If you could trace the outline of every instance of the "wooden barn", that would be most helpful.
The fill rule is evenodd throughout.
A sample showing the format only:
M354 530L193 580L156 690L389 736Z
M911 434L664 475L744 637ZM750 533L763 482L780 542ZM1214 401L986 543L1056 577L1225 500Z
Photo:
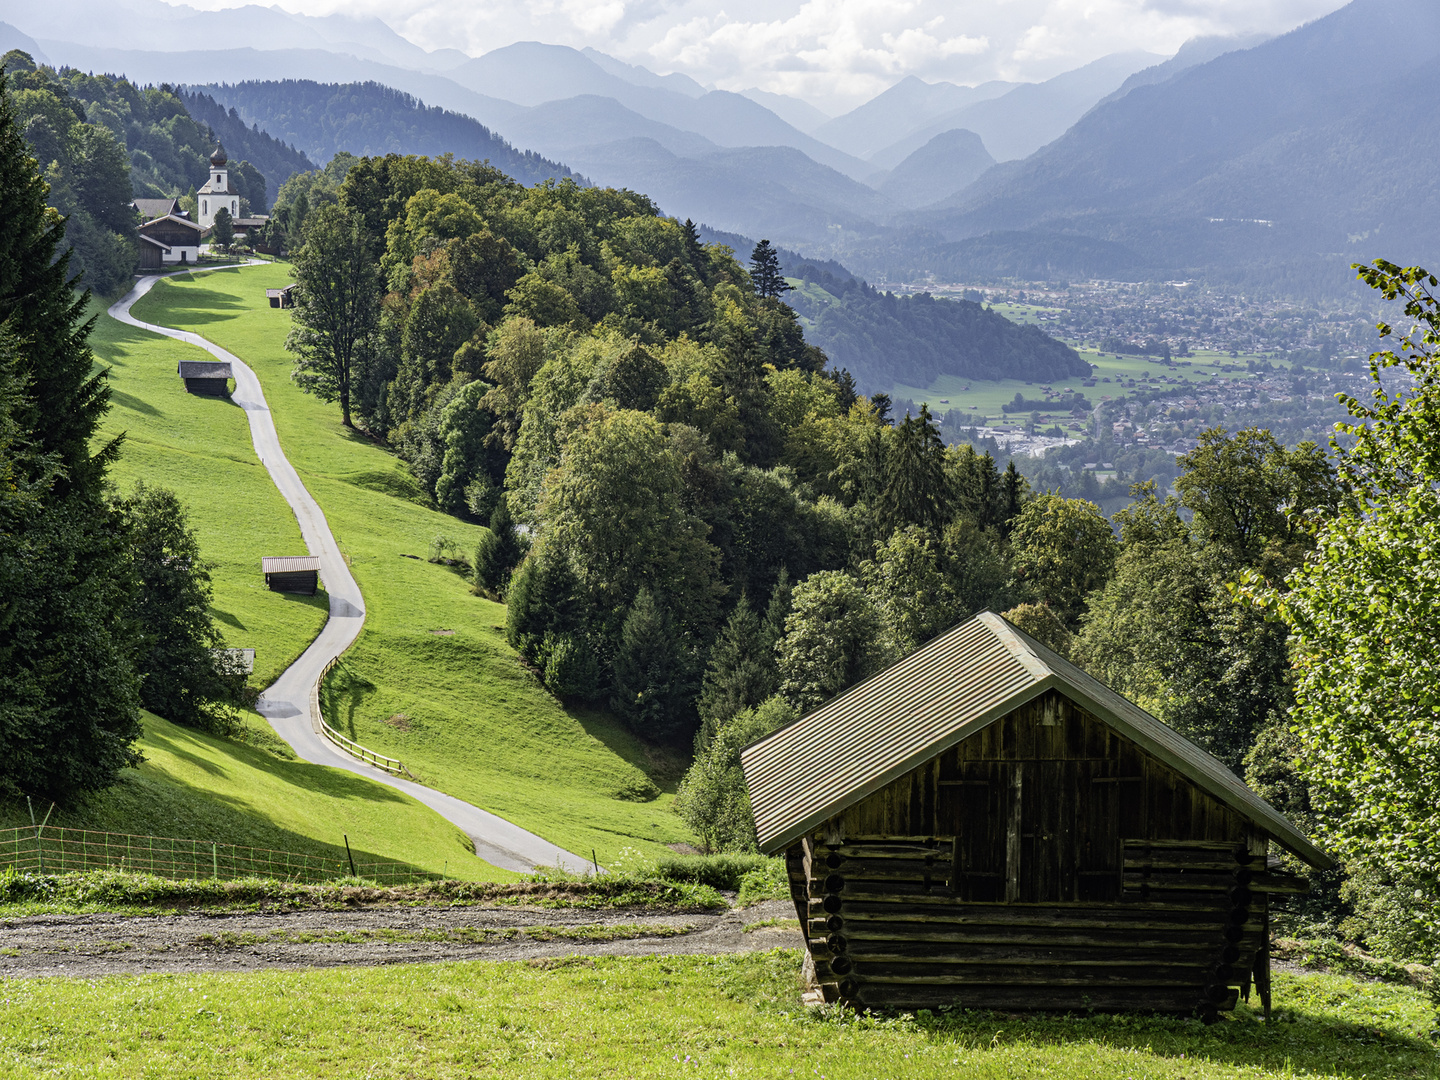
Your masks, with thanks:
M180 360L176 369L184 384L188 393L205 396L223 397L229 393L229 381L232 376L232 369L229 362L215 360Z
M296 285L292 283L282 288L271 288L266 290L266 296L271 308L288 308L293 306L293 296Z
M320 561L318 556L297 557L262 557L262 568L266 584L272 591L313 595L317 592Z
M908 658L742 752L761 850L783 855L809 955L805 965L811 992L861 1009L938 1007L1155 1010L1214 1018L1254 986L1269 1013L1269 914L1275 895L1306 891L1306 879L1279 872L1270 856L1272 842L1319 869L1333 862L1214 757L993 613L986 612L937 639Z

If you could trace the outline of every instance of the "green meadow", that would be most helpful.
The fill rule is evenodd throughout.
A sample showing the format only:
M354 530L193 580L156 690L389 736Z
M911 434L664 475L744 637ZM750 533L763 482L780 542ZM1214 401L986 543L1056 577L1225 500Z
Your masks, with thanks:
M560 959L294 971L6 981L0 1003L0 1067L8 1077L247 1078L275 1077L464 1078L790 1078L842 1080L963 1077L967 1080L1267 1080L1271 1078L1427 1078L1440 1072L1429 1032L1434 1014L1418 989L1328 975L1277 975L1275 993L1281 1009L1269 1025L1243 1004L1231 1018L1207 1027L1194 1020L1103 1014L1055 1017L964 1012L878 1018L800 1006L797 953L779 950L738 956Z
M287 268L281 264L177 278L161 284L135 306L135 314L146 321L193 330L242 357L260 376L285 453L323 509L366 599L367 617L362 636L330 678L324 703L332 724L367 747L400 758L421 781L492 811L580 855L596 854L602 864L628 845L653 856L692 838L669 807L679 770L677 762L652 752L606 715L564 709L522 665L504 638L505 608L474 595L459 570L425 561L433 540L442 535L470 553L483 529L431 509L424 492L390 451L340 423L338 407L300 392L290 380L292 357L282 349L290 313L267 306L264 289L288 283Z
M80 804L61 808L35 807L37 818L49 813L48 826L227 843L315 856L342 868L346 861L345 835L358 862L395 861L431 873L476 880L508 880L516 876L476 859L468 838L457 828L403 793L345 771L281 758L261 748L203 734L146 713L140 747L145 759L137 770L125 770L118 785L87 797ZM29 808L24 803L0 805L0 829L30 825Z

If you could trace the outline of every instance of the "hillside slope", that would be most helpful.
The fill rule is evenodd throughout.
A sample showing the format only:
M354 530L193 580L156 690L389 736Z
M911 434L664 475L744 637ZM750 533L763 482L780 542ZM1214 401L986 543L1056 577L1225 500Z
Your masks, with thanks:
M246 360L262 380L285 453L321 506L367 600L366 630L327 684L326 707L332 725L373 749L401 758L424 783L482 807L575 852L597 852L602 864L627 845L659 854L667 843L689 842L690 836L669 808L674 769L656 768L646 748L605 715L565 710L520 663L504 638L504 608L471 594L468 584L456 570L424 560L437 536L445 536L464 554L473 551L482 530L430 509L422 490L393 455L339 422L338 409L303 394L290 382L291 356L282 349L290 315L267 307L263 290L289 281L287 269L277 264L163 282L134 307L138 318L197 331Z

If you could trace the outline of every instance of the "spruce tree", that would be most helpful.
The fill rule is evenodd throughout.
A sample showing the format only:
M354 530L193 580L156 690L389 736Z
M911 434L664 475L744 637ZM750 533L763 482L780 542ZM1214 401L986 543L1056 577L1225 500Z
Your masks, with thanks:
M0 519L0 793L62 799L113 783L122 767L139 762L133 745L140 735L135 657L139 634L129 616L136 581L121 517L103 494L106 467L119 451L118 438L92 455L89 444L108 405L106 375L95 372L87 340L92 324L82 317L88 294L76 295L69 279L63 220L46 206L47 189L18 132L4 77L0 75L0 290L0 364L5 374L10 448L0 447L0 471L7 473Z
M46 204L48 188L19 131L7 85L8 77L0 72L0 223L0 320L21 344L16 372L26 387L23 401L17 405L15 420L21 429L32 434L39 452L54 455L64 474L57 479L57 491L99 487L106 467L118 452L118 439L93 455L90 441L108 405L110 391L104 371L95 373L87 339L94 322L84 317L90 293L77 291L79 280L69 276L71 254L65 244L65 220Z
M750 274L756 294L762 298L777 299L794 288L783 277L779 262L778 254L767 239L762 239L752 251L750 266Z
M690 664L672 619L648 588L641 588L621 628L613 666L613 708L637 734L654 741L672 741L688 725L688 702L695 692L689 678Z
M766 626L756 613L743 593L724 629L712 649L697 705L702 725L699 741L707 744L716 731L743 709L757 706L774 692L778 679L773 639L768 635Z

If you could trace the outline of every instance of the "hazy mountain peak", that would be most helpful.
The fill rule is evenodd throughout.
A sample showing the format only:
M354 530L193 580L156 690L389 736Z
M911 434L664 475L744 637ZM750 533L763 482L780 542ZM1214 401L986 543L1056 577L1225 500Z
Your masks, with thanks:
M741 95L763 106L797 129L808 134L813 134L816 129L831 119L830 115L802 99L753 88L740 91Z
M630 64L586 46L581 53L604 71L631 84L669 90L692 97L701 97L707 90L693 79L681 73L659 75L642 66Z

